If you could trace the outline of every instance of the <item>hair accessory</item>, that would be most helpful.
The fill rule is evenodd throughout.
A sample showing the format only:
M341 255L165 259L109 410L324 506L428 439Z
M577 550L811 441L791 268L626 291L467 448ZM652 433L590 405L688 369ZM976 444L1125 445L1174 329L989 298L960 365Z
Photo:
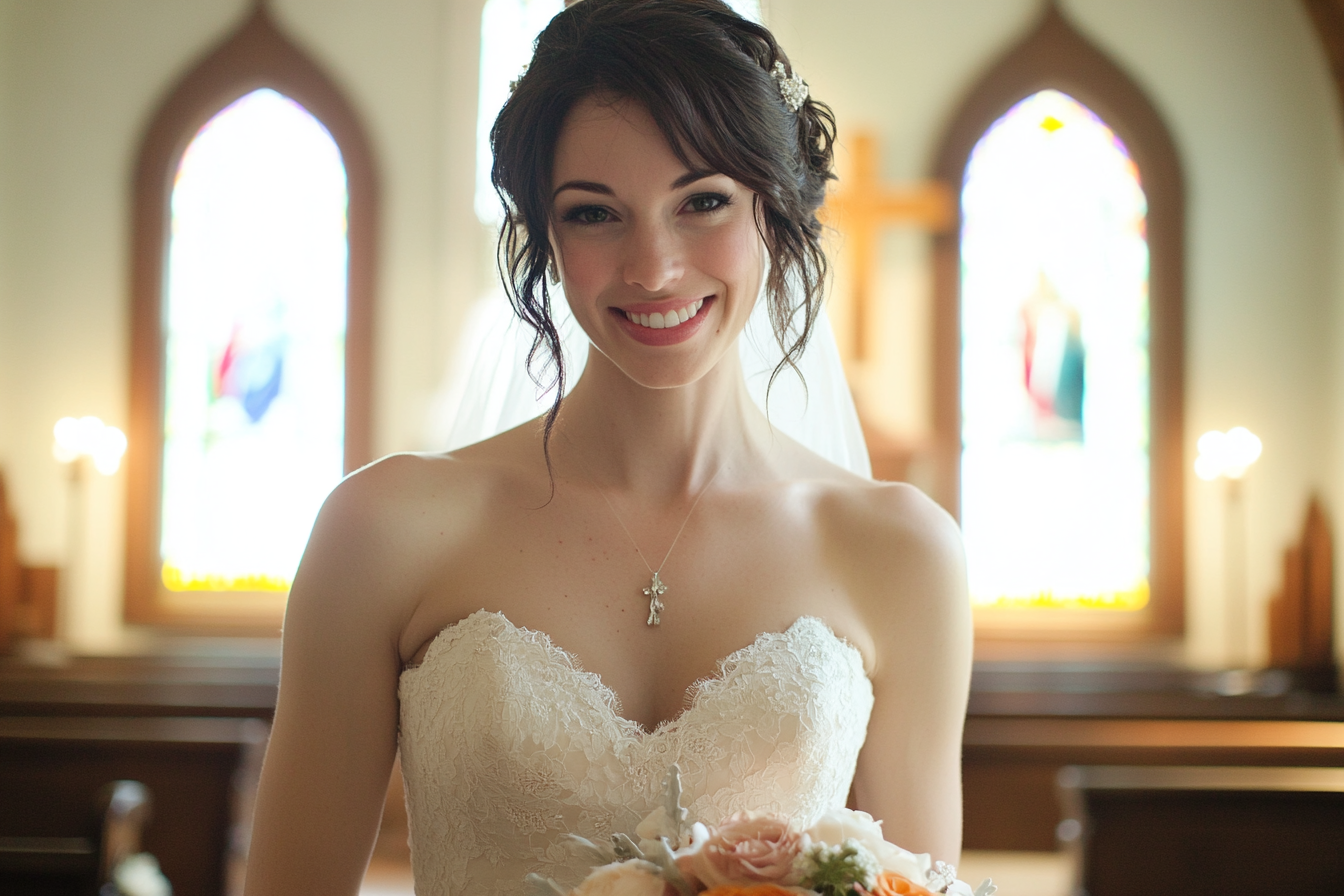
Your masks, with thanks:
M509 94L512 95L516 90L520 82L527 73L530 63L524 65L516 78L510 81L508 86Z
M797 74L788 74L782 62L776 61L770 73L772 78L776 80L781 94L785 102L793 112L797 112L802 106L809 94L808 84Z

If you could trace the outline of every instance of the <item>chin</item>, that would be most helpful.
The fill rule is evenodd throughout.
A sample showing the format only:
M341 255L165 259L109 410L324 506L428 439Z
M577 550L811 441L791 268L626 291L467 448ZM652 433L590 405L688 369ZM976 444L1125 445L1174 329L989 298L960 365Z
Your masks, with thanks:
M642 387L655 390L675 389L693 385L712 371L722 359L725 352L716 352L711 355L698 352L684 354L678 357L651 358L641 353L623 352L615 356L602 352L625 377Z

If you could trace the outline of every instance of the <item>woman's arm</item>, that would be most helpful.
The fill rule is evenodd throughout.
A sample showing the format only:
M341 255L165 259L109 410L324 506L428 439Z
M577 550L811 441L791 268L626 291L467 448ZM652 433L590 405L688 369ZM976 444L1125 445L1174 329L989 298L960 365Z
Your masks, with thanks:
M417 538L406 530L405 468L419 459L385 461L348 478L331 494L320 513L291 592L285 618L280 689L273 728L261 776L245 885L246 896L357 893L376 836L395 750L398 718L397 685L401 665L397 641L417 590L414 578L426 560L416 556Z
M855 780L857 806L883 821L886 839L914 852L930 852L934 858L956 864L960 855L962 829L961 740L968 695L972 649L972 626L961 537L956 524L945 512L913 487L893 484L874 491L867 511L851 518L851 593L856 595L876 650L873 680L875 703Z

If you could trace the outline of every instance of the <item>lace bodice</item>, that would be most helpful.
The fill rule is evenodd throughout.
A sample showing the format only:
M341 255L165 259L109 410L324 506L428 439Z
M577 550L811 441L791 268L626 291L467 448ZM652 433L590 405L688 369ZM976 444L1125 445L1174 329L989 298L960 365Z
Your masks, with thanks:
M515 627L501 614L481 610L442 631L432 643L421 664L402 673L400 681L400 753L406 785L416 892L422 896L518 894L526 873L537 872L571 886L583 875L563 841L568 832L603 841L616 831L630 831L657 805L667 767L675 761L682 771L683 801L693 819L714 823L736 811L749 809L783 814L808 827L825 809L844 806L874 700L858 651L813 617L801 617L785 633L768 633L721 661L718 675L692 686L684 713L649 732L622 716L614 693L543 634Z

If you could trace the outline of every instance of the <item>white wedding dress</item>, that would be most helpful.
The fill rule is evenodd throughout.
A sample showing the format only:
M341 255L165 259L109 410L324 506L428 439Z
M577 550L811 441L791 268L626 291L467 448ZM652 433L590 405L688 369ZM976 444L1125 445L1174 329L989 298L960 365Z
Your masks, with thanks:
M858 651L814 617L801 617L784 633L766 633L721 661L718 674L691 687L683 713L649 733L623 716L614 693L544 634L516 627L501 614L482 610L443 630L431 644L421 664L402 673L400 680L400 753L406 785L416 892L422 896L520 894L525 876L532 871L572 887L585 872L564 843L567 832L604 842L615 832L630 832L660 801L664 778L671 763L681 767L684 804L694 819L712 824L741 809L780 813L806 828L827 809L844 806L874 700Z

